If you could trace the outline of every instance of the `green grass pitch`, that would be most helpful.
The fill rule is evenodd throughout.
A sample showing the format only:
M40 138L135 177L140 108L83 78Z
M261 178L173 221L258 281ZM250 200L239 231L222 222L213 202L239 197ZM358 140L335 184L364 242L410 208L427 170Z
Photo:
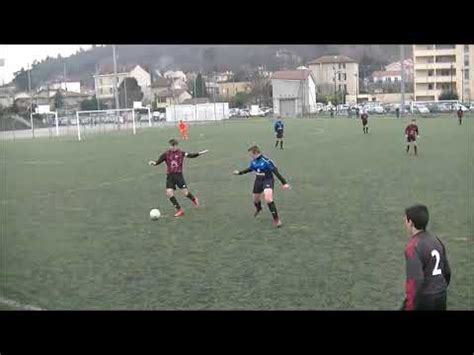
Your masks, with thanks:
M128 132L86 136L80 143L72 138L1 141L1 277L0 298L47 309L267 309L358 310L396 310L403 299L405 264L403 249L407 240L402 223L403 208L416 202L427 203L431 213L429 228L444 241L453 272L448 298L448 309L473 309L473 248L472 213L474 117L467 115L461 127L454 118L420 119L419 157L405 155L404 127L408 121L389 118L370 118L370 134L364 135L358 119L306 119L286 120L285 150L275 149L271 121L263 119L195 126L190 126L190 139L180 145L186 151L209 149L209 154L185 162L185 177L190 188L200 199L201 207L197 210L178 192L178 199L187 212L183 218L174 219L172 206L165 196L165 166L151 167L146 163L167 149L167 140L178 135L177 128L139 130L135 137ZM253 175L233 176L231 171L248 166L247 146L257 142L276 163L294 189L283 192L277 182L275 201L285 226L274 229L267 206L259 217L254 219L251 198ZM165 216L157 222L149 221L149 209L159 208ZM4 304L0 309L13 308Z

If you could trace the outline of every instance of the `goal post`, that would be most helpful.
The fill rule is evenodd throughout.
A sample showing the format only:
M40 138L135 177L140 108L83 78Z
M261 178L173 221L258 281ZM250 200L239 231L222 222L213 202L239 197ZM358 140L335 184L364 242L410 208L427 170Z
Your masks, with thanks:
M146 107L133 107L135 108L117 109L91 110L86 110L76 111L76 117L75 122L78 140L82 140L86 130L92 133L104 133L112 130L131 129L134 136L137 132L137 120L148 122L148 126L152 128L152 117L150 108Z
M35 138L35 132L33 116L35 115L46 116L49 129L51 128L49 125L49 121L48 117L53 116L54 116L55 124L56 136L59 136L59 129L58 112L56 111L50 111L50 106L48 105L39 105L35 110L35 112L31 112L30 115L30 124L32 133L32 137ZM50 134L51 136L51 131Z

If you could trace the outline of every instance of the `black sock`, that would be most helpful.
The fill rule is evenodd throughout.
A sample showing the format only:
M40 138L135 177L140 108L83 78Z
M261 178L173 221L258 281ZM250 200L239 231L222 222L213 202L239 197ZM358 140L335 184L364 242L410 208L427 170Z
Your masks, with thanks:
M278 213L274 202L273 201L267 204L272 215L274 220L278 219Z
M407 144L406 151L408 154L409 150L410 146L408 145Z
M417 154L417 146L414 146L414 150L416 156Z
M281 139L280 144L280 148L283 149L283 142Z
M192 201L196 200L195 199L195 197L192 193L188 192L189 193L185 196L188 198Z
M276 147L278 147L278 141L277 139L275 146Z
M256 208L259 212L262 208L261 201L257 201L259 202L254 202L255 209Z
M171 202L177 210L181 209L181 207L178 202L175 196L173 196L169 198L171 199L170 200Z

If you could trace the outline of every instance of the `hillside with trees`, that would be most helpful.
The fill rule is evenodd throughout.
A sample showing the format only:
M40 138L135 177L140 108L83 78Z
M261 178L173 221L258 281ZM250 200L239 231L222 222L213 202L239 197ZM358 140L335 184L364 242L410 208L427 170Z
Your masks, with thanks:
M263 45L117 45L117 65L139 64L148 68L163 70L176 70L205 72L231 70L235 72L251 72L258 66L265 66L268 71L293 68L299 65L303 65L309 61L321 55L336 54L348 55L359 61L361 69L361 78L368 76L375 70L380 70L384 65L399 59L399 46L394 45ZM94 46L88 50L80 50L75 54L68 57L47 58L41 61L33 63L30 74L30 82L32 90L48 82L63 80L65 73L67 80L81 81L82 85L88 87L93 88L93 76L100 67L113 65L112 46ZM23 68L16 73L13 81L18 90L28 90L28 72ZM406 46L406 55L411 56L411 46Z

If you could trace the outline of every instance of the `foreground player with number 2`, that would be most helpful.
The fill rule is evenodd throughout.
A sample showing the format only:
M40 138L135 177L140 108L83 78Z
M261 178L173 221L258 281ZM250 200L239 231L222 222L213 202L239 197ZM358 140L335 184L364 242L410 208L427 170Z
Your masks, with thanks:
M427 231L426 229L429 219L429 215L427 207L423 205L415 205L405 209L404 223L409 239L405 249L406 263L406 297L401 310L446 310L447 306L447 288L450 282L451 276L451 272L446 254L446 250L443 244L438 238Z
M256 209L255 213L255 217L262 211L261 198L261 194L263 193L266 202L272 215L275 226L281 227L282 223L279 217L273 198L274 179L273 174L281 181L283 189L289 189L290 186L280 173L274 163L263 155L258 146L251 146L248 150L252 159L249 167L241 171L235 170L233 175L242 175L254 171L256 172L256 177L253 189L253 201Z

